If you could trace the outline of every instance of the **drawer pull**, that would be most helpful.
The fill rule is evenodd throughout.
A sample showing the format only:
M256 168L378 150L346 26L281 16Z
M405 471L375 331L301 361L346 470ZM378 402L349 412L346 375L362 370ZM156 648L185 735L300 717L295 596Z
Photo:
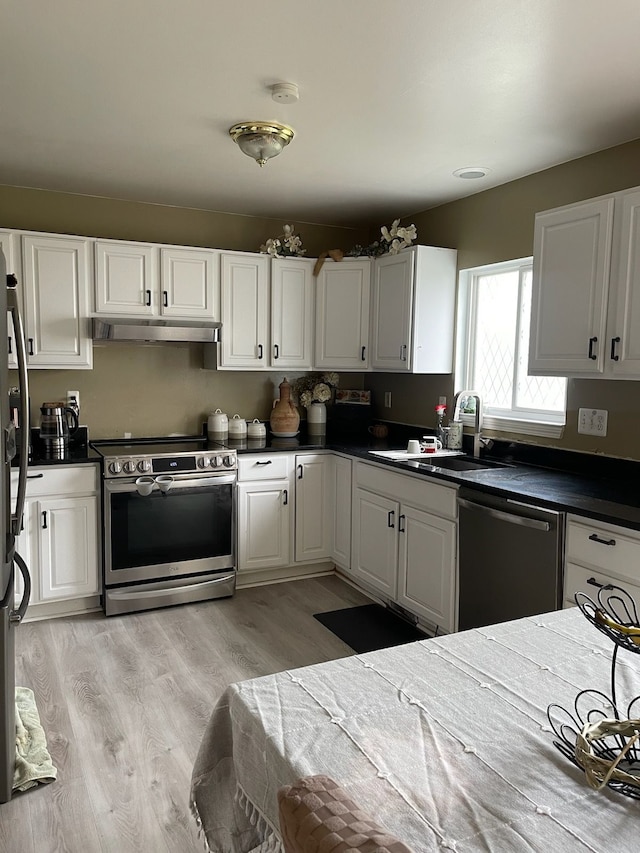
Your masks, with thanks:
M616 546L616 539L611 539L607 540L600 538L596 533L589 535L589 540L605 545L610 546Z
M590 585L592 585L599 588L604 588L604 584L599 583L594 577L592 577L587 579L586 583Z
M256 461L256 466L265 466L271 464L272 464L272 460L267 460L265 461Z
M43 478L45 474L41 473L37 473L35 474L27 474L27 479L36 479Z

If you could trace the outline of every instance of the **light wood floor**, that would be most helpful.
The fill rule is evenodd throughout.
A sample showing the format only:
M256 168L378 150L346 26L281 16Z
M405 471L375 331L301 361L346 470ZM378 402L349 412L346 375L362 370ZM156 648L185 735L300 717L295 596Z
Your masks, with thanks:
M190 853L204 849L188 807L191 770L203 731L215 702L229 683L353 654L352 650L314 619L312 613L367 603L367 598L333 576L240 590L233 598L111 618L93 615L23 624L17 631L16 683L33 689L58 778L54 783L21 794L0 808L0 852L5 853L94 853Z

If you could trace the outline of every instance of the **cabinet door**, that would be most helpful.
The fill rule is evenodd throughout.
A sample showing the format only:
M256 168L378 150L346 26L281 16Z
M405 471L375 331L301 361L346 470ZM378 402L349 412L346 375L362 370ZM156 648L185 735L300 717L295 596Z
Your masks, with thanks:
M292 368L300 370L310 370L312 366L313 304L313 261L304 259L273 259L271 269L271 341L270 360L273 367Z
M290 519L289 480L248 483L238 484L238 570L263 569L289 565Z
M330 499L330 484L331 458L326 455L309 454L296 456L295 527L295 561L308 561L328 559L331 555L332 527L332 519Z
M92 343L89 333L88 315L90 271L90 241L81 238L26 236L22 237L24 286L23 291L28 359L29 367L92 368Z
M150 316L159 313L159 304L157 262L157 248L149 245L114 241L97 241L95 245L96 259L95 312L110 315Z
M408 506L401 505L399 520L398 595L397 602L413 613L422 617L446 633L454 631L455 607L455 553L456 527L455 523Z
M220 315L220 303L218 254L212 250L161 248L161 292L160 313L166 316L217 320Z
M221 258L221 301L223 330L220 348L220 368L230 368L268 369L268 310L269 256L263 255L222 253Z
M0 231L0 248L3 252L5 257L7 274L15 274L18 280L18 289L20 294L21 280L20 271L18 267L19 251L16 245L16 236L8 231ZM13 326L13 321L9 311L7 314L7 339L8 359L7 366L12 369L17 369L17 361L15 339L15 334Z
M37 515L39 534L40 576L40 601L50 601L96 594L99 590L97 547L97 499L94 495L80 498L48 498L37 501Z
M351 568L354 577L389 597L395 600L397 585L397 530L399 506L397 502L362 489L357 489L354 502L352 563Z
M371 265L369 259L356 261L344 260L340 262L326 261L317 278L315 364L318 369L363 370L369 367L369 329Z
M414 252L408 252L395 255L387 255L375 260L373 267L372 332L372 348L371 365L373 369L406 372L411 370L410 356L412 351L411 340L414 274Z
M351 537L352 499L352 463L350 459L336 456L333 459L332 501L331 506L333 521L333 549L332 556L337 565L346 570L350 570L351 562Z
M34 529L32 518L37 511L36 502L25 500L22 529L16 540L15 550L25 561L31 577L31 593L29 603L33 604L39 601L39 581L38 556L37 529ZM15 570L15 607L17 608L21 602L24 589L22 574L16 566Z
M610 197L539 214L535 221L532 307L529 361L529 372L533 375L589 376L601 374L604 368L607 351L605 335L612 238L614 199Z
M622 195L615 217L620 217L619 230L620 240L619 245L617 275L611 286L609 314L610 320L607 338L609 343L606 354L610 375L615 376L640 378L640 191Z

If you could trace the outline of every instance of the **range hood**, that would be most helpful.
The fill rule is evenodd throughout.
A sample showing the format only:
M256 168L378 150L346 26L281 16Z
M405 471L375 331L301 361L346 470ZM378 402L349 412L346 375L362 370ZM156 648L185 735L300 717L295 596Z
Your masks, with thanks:
M220 331L222 323L213 321L205 321L185 320L178 318L169 319L165 318L112 318L94 317L92 321L93 333L93 339L97 341L129 341L189 342L214 343L220 341Z

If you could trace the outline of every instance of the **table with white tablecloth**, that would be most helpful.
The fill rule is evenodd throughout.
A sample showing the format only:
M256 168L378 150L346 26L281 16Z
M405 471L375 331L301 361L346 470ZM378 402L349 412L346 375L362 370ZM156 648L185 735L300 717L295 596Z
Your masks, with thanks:
M608 789L597 791L588 787L583 773L555 748L546 709L551 702L570 708L578 692L590 687L609 693L612 643L573 608L284 672L231 685L214 708L193 770L192 803L212 852L241 853L279 849L277 789L303 776L322 773L335 779L365 811L417 852L453 850L463 853L519 851L610 851L636 853L640 845L640 803ZM630 697L640 693L640 656L622 652L618 659L618 694Z

